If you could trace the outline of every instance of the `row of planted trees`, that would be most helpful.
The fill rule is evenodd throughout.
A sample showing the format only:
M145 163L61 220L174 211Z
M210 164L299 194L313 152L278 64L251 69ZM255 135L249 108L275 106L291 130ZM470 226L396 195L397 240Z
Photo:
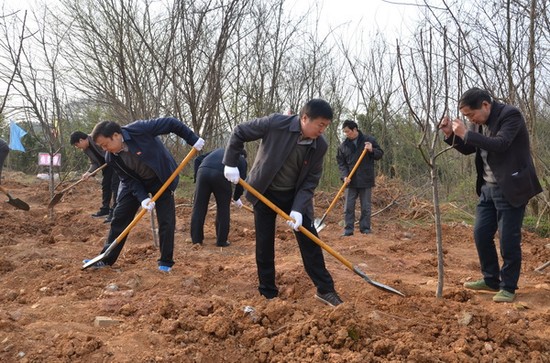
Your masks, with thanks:
M487 88L499 99L519 106L524 113L531 133L538 171L546 187L550 154L546 140L550 131L547 76L549 60L547 53L549 33L547 0L459 1L441 1L436 7L422 0L417 3L418 21L395 38L373 31L364 30L368 24L349 24L328 31L321 22L316 8L297 14L285 0L203 0L199 1L101 0L94 1L61 0L57 3L39 4L30 12L4 10L0 20L0 80L5 92L2 101L2 134L6 135L8 117L27 124L30 152L63 152L65 169L84 168L83 159L68 146L68 134L77 129L89 132L96 122L103 119L113 119L123 124L139 119L170 115L180 118L208 141L207 148L223 146L232 127L242 121L274 112L297 112L305 100L322 96L333 105L337 122L326 133L330 146L322 183L325 188L338 186L339 180L335 161L336 147L341 142L340 121L349 118L358 120L361 130L375 135L386 154L378 166L380 173L396 175L409 183L433 182L435 196L440 182L450 194L473 172L472 160L446 152L436 128L442 115L458 116L457 100L462 92L473 86ZM175 138L166 138L166 143L179 158L186 151ZM548 199L546 194L538 198L534 213L547 213ZM30 170L34 166L25 164L21 155L10 159L12 167Z

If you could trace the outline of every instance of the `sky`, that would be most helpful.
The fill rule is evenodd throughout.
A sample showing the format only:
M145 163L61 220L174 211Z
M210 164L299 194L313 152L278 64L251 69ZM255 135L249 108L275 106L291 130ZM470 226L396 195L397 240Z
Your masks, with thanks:
M407 25L411 24L417 14L416 6L404 5L414 3L418 0L300 0L286 0L286 6L290 11L299 13L301 14L309 9L315 9L316 6L320 8L321 26L325 26L325 31L336 28L345 28L349 32L355 32L360 29L368 32L378 30L390 36L394 35L407 30ZM6 8L15 9L30 9L31 5L35 3L35 0L0 0L0 1ZM56 0L47 0L47 2L56 3Z

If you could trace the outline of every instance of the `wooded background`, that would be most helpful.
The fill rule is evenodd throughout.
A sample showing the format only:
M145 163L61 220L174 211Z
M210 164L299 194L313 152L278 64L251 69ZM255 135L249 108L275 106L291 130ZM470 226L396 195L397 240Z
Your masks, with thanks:
M530 212L540 220L548 220L548 180L550 157L550 117L549 50L550 24L547 0L467 1L416 1L420 16L408 34L390 40L381 32L362 32L358 26L352 34L347 27L323 31L317 11L289 12L285 0L195 0L191 1L111 0L61 0L54 5L38 3L30 12L3 9L0 18L0 102L0 135L6 140L9 135L9 119L13 119L30 133L23 140L27 152L11 152L8 164L11 169L36 173L38 152L62 153L62 172L86 169L87 162L83 154L69 145L68 136L74 130L89 132L98 121L109 119L125 124L134 120L170 116L178 117L208 142L204 150L223 147L233 127L240 122L275 112L297 112L308 99L319 97L326 99L334 108L336 118L325 134L330 146L326 159L321 189L330 191L341 185L335 160L336 148L342 140L341 121L355 119L362 131L375 136L386 154L377 164L378 173L401 179L405 185L418 186L429 185L431 172L439 180L443 199L475 204L473 157L465 157L452 150L447 152L437 125L443 115L458 116L457 100L464 91L475 86L487 89L500 101L516 105L523 111L531 137L531 146L538 173L545 190L534 202ZM176 136L164 138L178 161L189 151ZM430 187L416 190L430 198ZM254 143L249 151L254 155Z

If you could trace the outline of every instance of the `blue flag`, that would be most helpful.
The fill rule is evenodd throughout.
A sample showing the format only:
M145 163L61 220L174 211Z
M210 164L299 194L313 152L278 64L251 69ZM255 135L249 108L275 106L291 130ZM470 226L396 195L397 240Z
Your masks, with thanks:
M21 138L27 134L27 132L20 127L12 120L10 120L10 137L9 148L13 150L23 151L24 153L25 149L21 142Z

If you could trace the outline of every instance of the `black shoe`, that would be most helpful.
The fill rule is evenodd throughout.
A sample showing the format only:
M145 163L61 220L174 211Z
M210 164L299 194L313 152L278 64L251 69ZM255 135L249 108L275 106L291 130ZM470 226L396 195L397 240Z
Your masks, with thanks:
M315 298L316 298L322 302L332 307L335 307L343 303L343 302L336 292L328 292L330 293L322 294L316 293Z
M340 236L352 236L353 234L353 232L345 232Z
M103 223L110 223L112 221L113 217L113 211L110 211L108 215L105 219Z
M361 233L364 234L368 234L372 233L371 229L364 229L366 230L362 230Z
M220 247L226 247L230 246L231 243L228 241L227 241L223 243L217 243L217 246Z
M92 217L97 218L104 217L109 215L109 210L105 210L101 209L99 211L91 215Z

